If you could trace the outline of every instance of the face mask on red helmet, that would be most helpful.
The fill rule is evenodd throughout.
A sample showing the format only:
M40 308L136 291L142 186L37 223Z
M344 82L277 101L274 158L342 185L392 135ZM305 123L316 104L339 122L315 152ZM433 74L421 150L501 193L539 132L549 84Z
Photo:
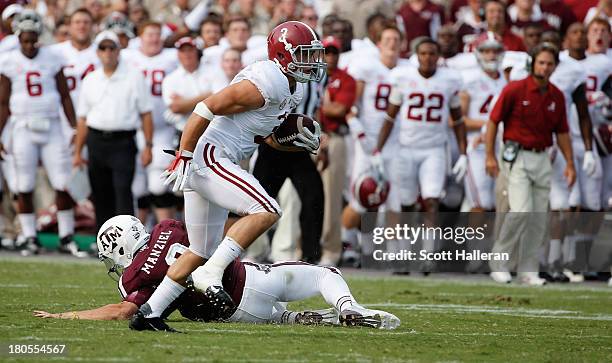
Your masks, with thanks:
M390 183L386 180L382 178L375 178L370 172L366 172L358 177L353 186L353 194L355 198L361 206L367 209L375 209L386 202L389 193Z
M326 67L324 60L324 47L314 31L307 25L298 21L289 21L279 25L273 29L268 37L268 58L276 63L283 72L290 75L297 81L303 83L310 81L319 82L323 77Z

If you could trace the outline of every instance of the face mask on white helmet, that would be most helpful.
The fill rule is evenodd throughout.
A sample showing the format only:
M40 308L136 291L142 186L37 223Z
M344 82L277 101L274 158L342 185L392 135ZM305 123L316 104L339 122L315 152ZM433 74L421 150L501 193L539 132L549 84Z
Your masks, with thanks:
M132 262L135 255L148 241L150 236L145 229L144 225L135 217L127 215L119 215L108 220L103 224L98 233L96 240L100 259L105 265L108 271L108 275L115 280L118 281L123 272Z

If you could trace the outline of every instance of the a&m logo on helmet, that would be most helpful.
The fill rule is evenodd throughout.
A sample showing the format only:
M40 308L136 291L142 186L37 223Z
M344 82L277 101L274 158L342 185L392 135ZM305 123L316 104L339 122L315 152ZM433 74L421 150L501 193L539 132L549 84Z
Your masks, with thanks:
M117 241L122 235L123 230L120 226L112 225L100 233L100 237L99 239L102 246L105 251L112 251L117 245Z

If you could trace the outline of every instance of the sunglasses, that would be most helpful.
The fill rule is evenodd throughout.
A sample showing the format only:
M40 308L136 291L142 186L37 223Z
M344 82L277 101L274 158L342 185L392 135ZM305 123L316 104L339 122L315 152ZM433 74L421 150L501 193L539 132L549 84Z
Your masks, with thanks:
M117 49L117 46L111 45L102 45L98 47L98 50L103 51L109 50L113 51Z

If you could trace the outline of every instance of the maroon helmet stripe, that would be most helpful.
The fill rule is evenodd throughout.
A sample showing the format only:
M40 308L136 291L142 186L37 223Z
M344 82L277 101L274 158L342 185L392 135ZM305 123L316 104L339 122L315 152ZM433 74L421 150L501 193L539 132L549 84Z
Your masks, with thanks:
M218 167L222 171L227 174L231 177L234 178L245 185L248 188L255 194L265 201L272 210L274 210L274 213L279 214L278 210L274 206L274 204L270 201L253 186L243 179L232 173L226 169L219 163L215 161L214 154L215 146L211 145L210 151L210 155L212 163ZM265 209L269 211L269 207Z

